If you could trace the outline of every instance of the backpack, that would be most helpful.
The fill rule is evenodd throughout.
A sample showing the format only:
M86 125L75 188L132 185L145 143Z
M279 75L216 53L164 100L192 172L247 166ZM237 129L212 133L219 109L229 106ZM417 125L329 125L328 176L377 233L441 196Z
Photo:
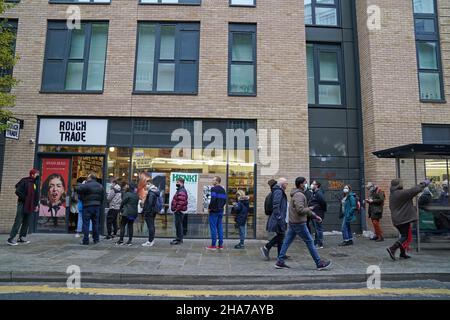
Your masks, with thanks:
M270 217L273 211L273 199L272 192L271 192L266 196L265 200L264 205L265 214Z
M161 212L163 208L163 204L162 197L160 196L158 196L156 200L155 206L156 212L157 213L161 214Z
M356 212L354 213L359 214L361 213L361 203L359 198L358 195L355 194L356 208Z

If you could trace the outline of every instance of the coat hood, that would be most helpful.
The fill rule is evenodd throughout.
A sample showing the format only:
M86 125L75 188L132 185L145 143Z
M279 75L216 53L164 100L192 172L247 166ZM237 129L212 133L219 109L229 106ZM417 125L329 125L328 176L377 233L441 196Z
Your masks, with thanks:
M116 184L113 188L116 192L120 192L121 190L121 188L119 184Z
M155 185L151 185L149 191L150 191L158 195L158 196L160 195L160 191L159 190Z
M402 179L393 179L391 182L390 191L392 192L394 191L403 189L403 184L401 180Z
M293 188L290 193L290 195L292 198L295 194L300 192L304 194L304 191L298 188Z

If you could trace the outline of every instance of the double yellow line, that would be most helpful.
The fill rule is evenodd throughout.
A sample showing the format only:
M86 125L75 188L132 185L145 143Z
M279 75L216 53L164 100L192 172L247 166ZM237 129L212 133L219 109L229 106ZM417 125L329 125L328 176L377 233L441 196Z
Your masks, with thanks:
M142 289L112 288L90 288L70 289L62 287L51 287L45 285L41 286L0 286L0 294L37 293L81 294L86 295L123 296L139 296L158 297L181 298L204 297L223 297L228 296L251 297L306 297L341 297L390 296L399 297L408 296L436 296L450 299L450 289L410 288L397 288L376 289L372 290L368 289L341 289L319 290L164 290Z

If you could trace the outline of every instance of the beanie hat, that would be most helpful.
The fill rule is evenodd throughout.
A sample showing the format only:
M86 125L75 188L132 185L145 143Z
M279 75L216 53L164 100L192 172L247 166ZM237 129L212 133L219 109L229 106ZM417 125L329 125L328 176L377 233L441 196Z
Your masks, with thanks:
M393 179L391 182L391 187L394 188L400 186L402 184L402 180L400 179Z
M39 170L37 169L33 169L35 168L31 169L29 172L29 175L30 177L36 174L37 173L39 173Z

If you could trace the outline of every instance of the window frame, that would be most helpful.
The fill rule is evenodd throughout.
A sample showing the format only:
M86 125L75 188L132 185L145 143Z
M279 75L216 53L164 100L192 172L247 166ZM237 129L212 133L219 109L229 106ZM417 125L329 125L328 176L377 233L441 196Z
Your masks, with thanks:
M345 76L344 59L342 46L338 44L333 45L331 44L324 44L312 42L307 42L306 46L313 45L313 55L314 77L314 97L315 101L312 105L308 100L308 107L327 108L346 108ZM332 81L320 80L320 53L322 52L335 53L337 57L337 61L338 81ZM320 104L319 99L319 85L339 85L340 91L341 100L341 104L338 105L334 104Z
M41 78L41 86L40 93L45 94L103 94L105 86L106 70L108 54L109 34L109 20L82 20L81 23L86 25L89 27L85 31L85 39L83 59L83 69L82 90L64 90L67 78L67 71L70 60L82 60L80 59L70 59L70 54L72 42L73 30L68 29L65 24L65 20L47 20L47 30L45 47L43 67ZM45 68L48 58L48 32L50 23L56 23L60 22L65 27L60 29L69 32L66 40L68 49L66 55L63 59L58 59L64 61L64 84L63 89L59 90L51 89L44 89ZM92 35L92 24L106 24L108 27L108 31L106 35L106 43L105 58L103 80L101 90L86 90L87 79L88 75L89 59Z
M18 19L10 19L6 18L6 20L5 24L8 25L11 30L15 35L15 37L13 45L13 53L15 57L16 55L16 48L17 40L18 26L19 22ZM14 71L14 67L10 68L12 69L0 69L0 77L7 76L12 76L13 78ZM4 89L0 88L0 92L8 93L11 92L11 87L7 88L6 86Z
M445 89L441 51L440 34L438 19L438 5L437 0L432 0L434 5L434 10L435 10L433 14L427 13L414 13L414 0L411 0L412 4L414 23L417 69L419 92L419 96L420 102L425 103L446 103ZM438 74L439 76L440 89L441 99L426 99L422 98L422 92L420 80L420 75L424 73ZM436 43L436 49L437 69L426 69L420 68L419 51L418 43L426 43L431 42ZM434 24L435 32L418 32L416 26L416 19L426 19L433 20Z
M228 82L227 86L228 96L238 96L257 97L257 23L229 23L228 34ZM235 64L240 65L253 65L254 71L253 77L254 85L254 92L250 93L234 92L231 91L231 66ZM232 47L234 33L239 34L252 34L252 41L253 49L252 47L253 60L252 62L242 61L234 61L234 63L232 59L233 45Z
M110 5L112 1L113 0L109 0L109 2L93 2L96 0L89 0L89 2L83 2L67 0L49 0L49 4L67 4L86 5Z
M311 12L312 22L311 24L307 24L305 20L305 25L309 27L313 26L314 27L337 28L341 28L342 27L341 8L341 0L334 0L334 4L318 3L317 4L317 0L311 0ZM316 8L335 8L336 10L336 16L337 24L335 25L331 25L317 24L316 21ZM304 0L303 1L303 6L305 6L304 1Z
M133 81L133 95L186 95L193 96L198 95L199 79L200 49L200 22L182 21L151 21L143 20L137 22L135 58ZM176 91L176 81L180 74L178 66L181 60L179 54L179 44L180 38L179 39L180 26L187 24L198 25L198 30L197 30L199 37L198 47L196 60L185 60L188 61L196 61L196 79L195 90L192 92L184 92ZM136 81L138 61L139 39L139 26L143 24L152 24L156 25L155 38L153 77L152 90L136 90ZM173 61L165 59L160 59L161 35L161 26L175 26L175 49ZM175 66L174 91L157 91L158 77L158 73L159 63L165 63L163 62L173 63Z
M233 0L229 0L229 6L232 7L250 7L248 8L256 7L256 4L257 0L252 0L253 2L253 4L252 5L246 4L233 4Z
M175 3L163 3L162 0L156 0L159 2L155 3L151 3L141 2L144 0L138 0L138 4L141 5L156 5L183 6L201 6L202 2L202 0L178 0L181 1L191 1L193 2Z

